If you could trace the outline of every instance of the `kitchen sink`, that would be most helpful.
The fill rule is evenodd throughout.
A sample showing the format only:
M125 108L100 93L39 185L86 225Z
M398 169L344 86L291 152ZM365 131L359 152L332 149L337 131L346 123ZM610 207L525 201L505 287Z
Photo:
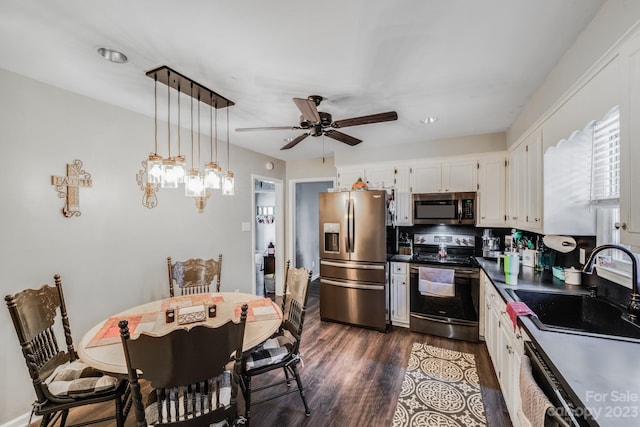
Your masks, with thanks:
M530 317L539 329L544 330L626 340L629 341L640 342L640 326L625 319L626 311L602 298L576 294L565 294L557 293L510 289L506 291L516 300L524 302L538 317Z

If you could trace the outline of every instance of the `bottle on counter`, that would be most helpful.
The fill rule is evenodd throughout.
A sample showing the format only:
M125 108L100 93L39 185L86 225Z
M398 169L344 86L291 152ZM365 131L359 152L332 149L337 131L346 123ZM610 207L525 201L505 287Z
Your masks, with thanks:
M268 245L267 252L268 256L274 256L275 254L275 247L272 241Z

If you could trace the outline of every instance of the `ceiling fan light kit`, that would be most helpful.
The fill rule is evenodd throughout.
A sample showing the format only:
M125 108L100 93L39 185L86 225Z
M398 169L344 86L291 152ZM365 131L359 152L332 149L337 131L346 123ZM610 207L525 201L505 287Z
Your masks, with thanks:
M292 148L307 137L310 136L318 137L323 135L351 146L355 146L363 141L334 129L340 128L398 120L398 114L394 111L374 114L335 121L334 122L330 113L319 111L317 109L324 97L317 95L311 95L305 99L299 98L293 98L293 101L301 113L300 121L298 126L252 127L254 128L237 128L236 132L270 130L305 130L306 132L291 140L280 149L284 150Z

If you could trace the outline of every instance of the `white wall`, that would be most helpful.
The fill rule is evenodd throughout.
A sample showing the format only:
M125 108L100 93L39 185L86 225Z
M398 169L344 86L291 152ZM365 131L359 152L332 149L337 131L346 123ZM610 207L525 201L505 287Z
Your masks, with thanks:
M609 0L602 7L593 20L578 37L575 43L563 56L556 67L549 74L542 85L535 93L507 132L507 145L511 146L533 125L553 112L559 106L555 105L561 96L571 90L575 90L574 84L594 66L602 66L594 64L610 50L610 48L635 26L640 18L640 1ZM587 123L582 123L573 129L581 129ZM596 116L601 117L607 110Z
M73 335L77 343L88 329L99 321L128 307L168 295L166 257L182 258L212 256L223 253L222 288L251 292L253 268L251 233L241 231L241 222L256 222L251 206L251 172L284 180L284 162L234 146L231 150L231 167L236 179L235 197L212 196L203 214L199 214L193 202L175 190L160 190L158 207L149 211L141 205L142 193L136 185L135 176L153 145L153 119L45 85L0 69L0 117L2 164L0 171L3 204L0 213L0 256L2 271L0 286L3 295L51 282L55 272L62 275ZM0 313L0 358L3 362L0 367L0 424L29 411L35 396L8 312L5 308ZM60 212L63 204L51 184L51 175L64 175L66 165L75 159L83 160L86 171L92 175L94 187L80 190L80 217L65 219ZM269 160L276 164L272 172L263 167ZM220 158L227 160L224 144Z
M453 156L476 153L503 151L507 148L505 133L488 134L465 136L441 140L425 141L413 144L394 145L384 149L371 149L362 144L336 154L335 165L339 167L347 165L400 160Z

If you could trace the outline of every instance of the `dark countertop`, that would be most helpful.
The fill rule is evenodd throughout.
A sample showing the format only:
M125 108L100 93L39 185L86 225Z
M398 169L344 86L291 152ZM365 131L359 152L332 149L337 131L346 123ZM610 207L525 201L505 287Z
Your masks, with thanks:
M536 345L544 354L551 368L559 379L567 388L567 392L573 395L576 404L589 408L600 426L640 426L640 344L612 339L599 338L540 330L527 316L520 316L519 323ZM508 302L513 300L506 289L550 290L585 294L585 289L579 286L570 286L555 278L547 278L527 267L521 267L517 286L506 285L504 273L498 267L496 261L477 257L477 261L498 290L504 300Z

